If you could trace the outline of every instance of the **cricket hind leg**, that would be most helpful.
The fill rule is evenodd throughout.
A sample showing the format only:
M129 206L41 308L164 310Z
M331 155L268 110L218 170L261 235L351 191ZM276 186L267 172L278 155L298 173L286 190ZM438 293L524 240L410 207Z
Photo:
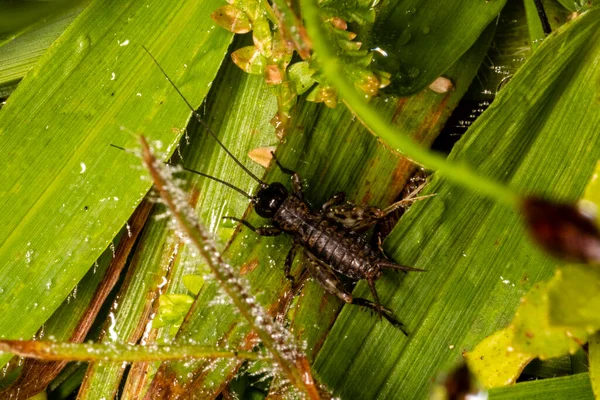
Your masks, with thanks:
M366 308L376 312L379 316L384 318L393 326L401 330L407 336L409 335L404 328L404 324L395 318L391 310L379 304L379 299L373 285L371 289L374 293L376 303L366 299L353 297L343 286L341 282L333 270L306 250L309 260L307 267L310 273L327 292L337 297L346 303Z
M376 304L369 300L362 298L354 298L351 304L367 308L378 313L382 317L386 319L391 325L398 329L406 336L408 336L408 333L405 328L404 324L396 319L391 311L385 307Z
M373 206L360 206L349 202L345 202L345 197L344 193L337 193L323 205L323 213L330 219L340 223L350 230L357 232L363 232L370 228L397 210L408 207L413 202L435 196L435 194L421 196L417 196L424 186L424 182L404 198L383 209Z
M397 271L409 272L425 272L426 270L418 268L413 267L409 267L397 264L391 261L381 261L377 262L377 264L380 269L389 269Z

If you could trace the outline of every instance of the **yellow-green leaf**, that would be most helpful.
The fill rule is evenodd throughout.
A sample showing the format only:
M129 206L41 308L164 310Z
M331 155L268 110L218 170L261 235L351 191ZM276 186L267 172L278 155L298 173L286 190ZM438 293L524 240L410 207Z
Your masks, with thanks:
M542 359L560 356L566 353L575 353L587 340L587 334L584 330L567 327L551 326L549 318L548 282L540 282L534 286L522 300L513 322L514 330L514 347L519 351L535 355Z
M475 374L481 383L488 388L508 385L516 382L517 379L525 367L535 356L517 351L513 348L514 333L513 328L510 327L500 330L489 336L478 344L472 351L468 352L465 356L468 366Z
M225 5L220 7L211 14L211 18L221 27L231 32L239 34L250 32L252 28L252 25L248 16L246 13L238 8L231 5Z
M266 61L265 57L257 50L255 46L247 46L234 51L231 55L233 62L240 68L247 73L259 75L263 73L265 69Z

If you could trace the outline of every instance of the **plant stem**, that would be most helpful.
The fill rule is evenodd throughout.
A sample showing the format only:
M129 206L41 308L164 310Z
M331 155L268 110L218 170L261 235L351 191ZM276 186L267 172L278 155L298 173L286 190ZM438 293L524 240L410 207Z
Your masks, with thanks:
M164 202L168 207L181 230L198 250L209 266L223 290L228 294L241 316L246 319L249 326L257 335L285 376L306 398L319 399L320 395L312 376L306 357L295 343L295 338L280 324L269 315L250 293L247 281L238 275L231 266L222 259L205 227L199 222L194 211L189 205L187 197L173 182L169 171L164 169L163 164L157 161L144 137L140 135L140 141L144 163L153 178L154 184Z
M391 124L384 120L380 116L355 89L351 83L344 77L344 71L342 65L333 52L327 38L327 34L322 25L316 0L301 0L303 15L305 19L307 29L317 56L318 62L329 83L336 88L348 107L372 133L376 134L388 145L416 163L434 171L458 184L492 198L502 203L516 208L520 207L520 197L512 190L506 186L484 177L467 165L448 162L443 156L424 148L405 135L399 134Z
M34 341L24 341L2 340L0 344L0 351L8 352L25 357L30 357L44 360L91 361L131 362L166 361L192 359L221 358L232 358L256 360L261 356L255 352L226 350L216 347L193 345L165 345L161 346L155 345L146 346L140 345L132 345L85 343Z

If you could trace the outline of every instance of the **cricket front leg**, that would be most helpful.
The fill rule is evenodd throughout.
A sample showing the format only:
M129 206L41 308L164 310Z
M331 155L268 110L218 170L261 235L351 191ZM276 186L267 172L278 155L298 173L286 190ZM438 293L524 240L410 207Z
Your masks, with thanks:
M296 252L298 245L297 241L295 239L286 257L285 263L284 266L284 273L287 280L288 278L293 288L295 281L295 279L293 275L291 275L291 270L294 258L295 258Z
M414 202L420 200L435 196L434 194L423 196L416 196L425 184L422 184L405 198L392 204L384 209L373 206L361 206L348 202L344 202L345 197L343 192L335 195L323 205L322 211L328 219L334 220L349 229L356 232L363 232L370 228L393 212L401 208L405 208Z
M283 166L276 157L274 152L271 152L272 156L276 163L276 164L282 172L286 174L291 175L292 186L293 192L297 195L304 201L304 196L302 180L298 173Z
M257 234L261 236L277 236L284 232L280 228L272 226L255 227L248 222L249 221L244 220L234 217L226 216L222 219L227 219L235 221L241 223L250 229Z

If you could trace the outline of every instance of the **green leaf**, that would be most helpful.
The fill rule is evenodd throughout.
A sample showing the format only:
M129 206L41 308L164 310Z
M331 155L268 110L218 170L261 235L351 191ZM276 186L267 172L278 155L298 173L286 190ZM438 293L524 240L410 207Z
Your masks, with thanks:
M578 13L583 12L592 7L596 7L598 2L594 0L558 0L559 3L567 9L573 12L577 12Z
M288 68L288 72L290 80L294 83L296 92L299 95L301 95L307 91L316 81L311 77L314 72L310 67L309 62L298 62L293 64Z
M167 155L172 152L182 132L174 133L173 128L183 128L190 113L140 46L147 45L192 104L199 105L206 94L231 38L226 32L215 28L206 15L218 6L217 0L164 2L152 0L144 4L134 1L107 4L98 0L89 6L31 72L0 112L0 135L4 139L0 154L6 162L0 173L0 202L3 212L0 218L0 257L7 261L0 269L0 336L4 338L30 337L61 303L119 231L150 186L150 181L140 179L145 173L131 168L132 156L109 146L114 144L126 147L137 146L135 138L120 130L120 125L131 131L146 133Z
M8 96L27 72L34 66L38 59L51 44L56 39L63 33L66 28L85 7L81 6L62 14L61 14L42 24L38 24L25 33L10 41L0 46L0 97Z
M185 275L183 278L183 283L185 286L192 294L197 295L204 283L204 279L202 276L196 275Z
M529 30L529 41L533 50L537 49L546 36L544 32L542 22L536 8L534 0L525 0L524 3L526 13L528 32Z
M509 387L490 389L488 398L491 400L544 400L548 399L559 400L588 400L593 398L589 375L586 373L582 373L571 376L538 380L530 382L523 382Z
M42 23L44 19L52 19L58 15L69 12L69 10L81 5L87 1L84 0L58 0L54 1L43 1L25 2L5 1L0 3L0 44L11 40L20 35L37 24Z
M600 286L600 272L597 268L587 265L569 265L558 268L552 280L535 285L522 300L511 326L497 332L480 342L472 352L467 353L468 363L479 378L488 387L502 386L516 381L525 365L535 357L546 359L567 354L575 354L587 339L587 333L600 329L597 313L599 305L598 294ZM584 200L598 205L598 165L585 191Z
M158 313L156 317L153 321L153 327L157 328L169 325L175 325L179 326L188 312L194 300L194 298L186 294L166 294L160 296Z
M423 89L429 85L460 58L475 42L484 30L496 17L505 4L505 0L484 2L468 2L457 0L439 2L435 0L392 1L381 11L374 28L374 34L369 44L369 48L379 48L384 52L374 53L378 68L393 74L392 86L398 95L408 95Z

